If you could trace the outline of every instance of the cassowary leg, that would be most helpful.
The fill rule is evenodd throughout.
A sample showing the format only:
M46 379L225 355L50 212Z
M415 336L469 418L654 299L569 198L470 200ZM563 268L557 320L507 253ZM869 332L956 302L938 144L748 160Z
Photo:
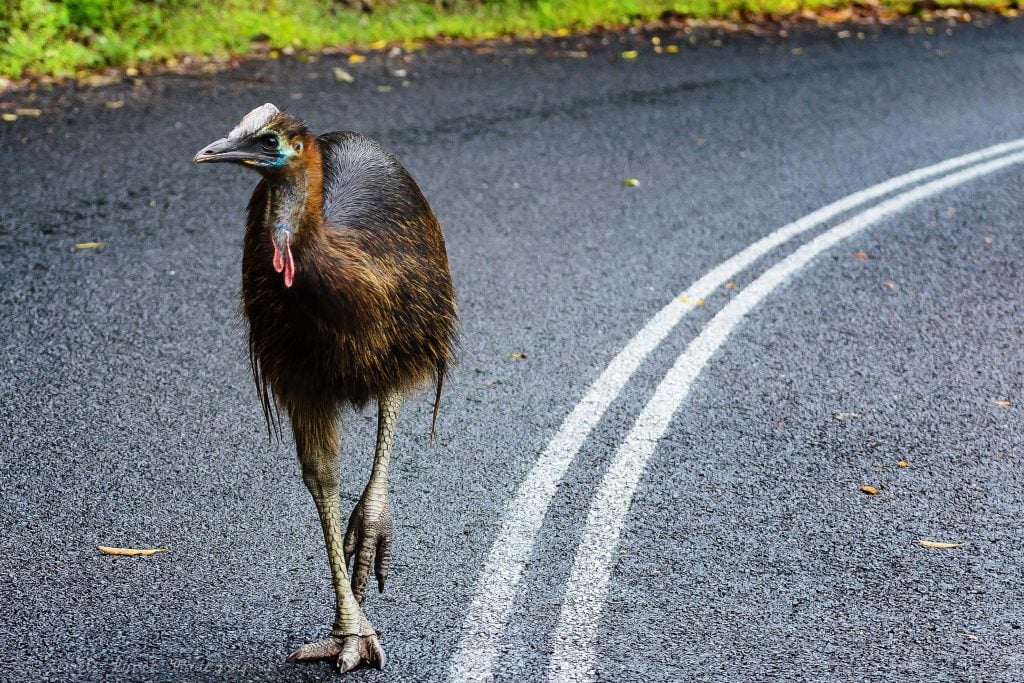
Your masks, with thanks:
M319 642L303 645L289 656L289 661L335 658L340 672L344 673L365 664L381 669L387 660L375 631L366 618L351 590L345 560L340 524L341 519L339 477L337 458L338 441L334 415L320 414L313 418L290 410L304 481L316 504L323 530L336 600L335 620L330 634Z
M387 476L393 441L403 395L396 393L390 393L378 398L378 428L374 462L370 479L359 501L350 515L344 545L346 566L354 555L356 557L351 585L358 604L362 604L365 599L371 566L376 576L379 591L383 592L390 562L393 533L392 514L389 501Z

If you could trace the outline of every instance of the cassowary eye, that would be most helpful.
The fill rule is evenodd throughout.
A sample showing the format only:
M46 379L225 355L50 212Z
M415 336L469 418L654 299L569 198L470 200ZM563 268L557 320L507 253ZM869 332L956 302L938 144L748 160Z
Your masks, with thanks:
M264 150L271 152L278 150L278 139L276 135L268 134L260 137L259 141Z

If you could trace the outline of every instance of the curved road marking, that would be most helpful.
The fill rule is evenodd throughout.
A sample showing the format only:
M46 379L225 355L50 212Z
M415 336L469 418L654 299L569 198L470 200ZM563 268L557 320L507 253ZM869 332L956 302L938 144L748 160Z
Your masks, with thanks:
M679 405L686 399L694 381L715 352L721 347L737 324L774 290L793 276L819 254L847 238L919 201L983 176L1024 161L1024 151L970 167L907 191L864 211L813 239L766 271L738 294L712 319L679 357L639 416L608 470L592 503L584 533L576 553L559 623L553 639L553 652L548 669L550 681L579 683L594 680L597 631L620 533L640 478Z
M500 654L499 640L506 625L525 566L532 552L535 538L559 483L584 442L610 405L643 361L694 306L676 298L659 311L628 343L610 363L563 422L506 508L503 521L478 580L475 595L464 622L462 633L450 666L449 679L454 682L490 680ZM921 180L1005 153L1024 148L1024 137L915 170L846 196L776 230L720 264L688 288L684 294L694 300L706 298L738 273L762 256L800 234L819 226L837 215Z

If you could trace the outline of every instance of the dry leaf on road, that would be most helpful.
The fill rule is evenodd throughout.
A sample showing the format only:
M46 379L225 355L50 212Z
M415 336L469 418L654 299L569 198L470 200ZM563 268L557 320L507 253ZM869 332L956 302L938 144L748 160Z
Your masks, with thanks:
M872 486L868 485L862 485L859 490L863 493L870 495L876 495L880 492L878 489Z
M920 539L916 542L923 547L937 549L948 549L959 548L965 544L962 542L943 542Z
M129 548L123 548L103 546L97 546L98 550L107 555L126 556L148 556L169 551L165 547L145 549Z

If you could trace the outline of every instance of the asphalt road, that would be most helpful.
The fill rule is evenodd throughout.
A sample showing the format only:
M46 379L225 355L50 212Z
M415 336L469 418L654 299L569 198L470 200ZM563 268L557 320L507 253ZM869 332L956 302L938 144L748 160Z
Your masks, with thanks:
M876 182L1024 135L1024 21L914 34L898 29L843 39L830 32L698 42L674 54L655 54L646 35L576 41L418 52L397 78L380 55L352 67L342 57L254 62L218 75L148 78L143 86L45 94L42 116L0 124L0 345L4 369L0 376L0 676L4 681L334 681L329 664L288 665L285 654L328 629L333 609L321 533L290 444L267 443L236 317L242 213L256 176L235 168L193 167L191 155L264 100L292 109L318 130L356 129L380 140L417 176L445 228L463 319L462 364L445 392L436 445L427 446L431 392L421 392L404 407L391 480L398 535L389 589L366 604L391 660L385 672L357 672L350 680L441 681L481 675L456 662L489 555L521 484L593 382L652 316L712 268L783 225ZM650 454L621 527L607 528L614 550L588 661L601 681L1024 681L1024 330L1024 163L1013 163L912 203L829 248L764 296L735 326L701 369ZM556 639L578 546L606 472L676 358L770 267L879 199L837 216L761 257L687 313L615 396L555 489L529 550L518 589L491 646L496 681L547 681L552 653L589 651L584 633ZM343 469L349 506L368 476L374 421L371 412L346 417ZM170 548L150 558L111 558L95 551L99 545ZM920 539L964 543L948 550L921 547ZM353 85L334 79L337 65L354 73Z

